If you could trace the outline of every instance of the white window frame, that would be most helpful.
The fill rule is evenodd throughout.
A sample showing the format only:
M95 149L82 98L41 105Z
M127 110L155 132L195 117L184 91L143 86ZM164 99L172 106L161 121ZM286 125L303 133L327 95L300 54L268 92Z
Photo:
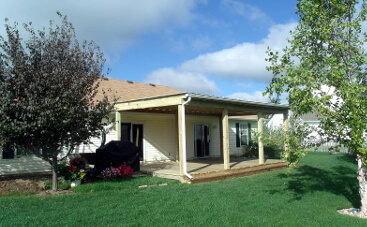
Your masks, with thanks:
M240 146L245 146L249 145L249 132L248 123L239 123L239 130L240 136L239 134L240 140ZM244 144L242 141L242 136L246 136L246 141Z

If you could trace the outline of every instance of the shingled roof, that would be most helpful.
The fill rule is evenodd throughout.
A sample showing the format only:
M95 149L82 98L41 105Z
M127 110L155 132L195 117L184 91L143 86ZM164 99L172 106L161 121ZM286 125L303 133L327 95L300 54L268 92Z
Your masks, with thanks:
M126 101L154 97L178 94L182 94L185 92L166 86L144 83L130 81L113 79L108 78L104 78L100 83L97 94L95 98L98 100L103 100L103 90L111 101L114 95L119 99L116 101Z

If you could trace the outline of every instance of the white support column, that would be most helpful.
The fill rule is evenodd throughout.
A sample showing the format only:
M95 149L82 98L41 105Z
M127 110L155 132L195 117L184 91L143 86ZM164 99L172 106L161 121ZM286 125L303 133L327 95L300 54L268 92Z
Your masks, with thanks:
M263 124L264 118L262 113L259 113L258 116L258 131L259 135L258 142L259 155L258 153L259 159L259 164L263 164L264 162L264 147L262 139L263 128Z
M287 133L289 129L289 124L288 115L288 111L287 113L283 113L283 120L285 136L284 151L284 158L288 159L287 158L289 157L288 148Z
M229 135L228 116L228 109L223 109L222 114L222 123L221 121L222 127L222 138L223 144L222 148L224 165L224 169L230 169L230 161L229 142Z
M116 140L119 141L121 140L121 113L118 111L116 111L115 116L115 124L116 136Z
M183 136L187 136L182 134L182 126L183 128L182 121L182 105L178 105L177 112L177 122L178 128L177 126L178 140L178 146L179 160L180 172L180 176L184 176L184 171L183 167L184 163L183 156Z

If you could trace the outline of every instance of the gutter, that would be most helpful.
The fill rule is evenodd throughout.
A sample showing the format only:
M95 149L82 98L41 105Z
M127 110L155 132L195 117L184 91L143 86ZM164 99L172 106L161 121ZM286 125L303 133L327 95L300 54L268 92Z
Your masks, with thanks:
M187 172L187 165L186 148L186 128L185 111L185 105L189 103L191 101L191 97L187 94L186 93L187 100L182 105L182 110L181 114L182 118L182 140L183 164L183 171L184 175L188 177L191 180L195 179Z

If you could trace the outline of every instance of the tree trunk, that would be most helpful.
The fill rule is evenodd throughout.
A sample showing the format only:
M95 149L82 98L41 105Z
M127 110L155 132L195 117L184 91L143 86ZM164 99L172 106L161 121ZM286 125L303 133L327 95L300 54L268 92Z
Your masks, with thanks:
M363 155L360 153L357 154L358 170L357 172L358 176L357 178L359 182L359 192L361 200L361 213L366 216L367 216L367 196L366 173L364 169Z
M53 156L52 161L52 174L53 172L52 179L52 191L57 191L58 189L58 182L57 177L58 179L57 168L57 156Z

